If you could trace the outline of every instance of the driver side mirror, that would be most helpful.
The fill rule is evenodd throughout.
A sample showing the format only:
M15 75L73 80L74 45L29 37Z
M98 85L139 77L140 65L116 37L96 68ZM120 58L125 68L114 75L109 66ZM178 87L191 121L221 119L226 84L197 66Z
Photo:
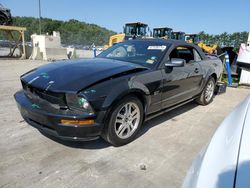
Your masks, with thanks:
M171 60L165 63L165 67L185 67L183 66L187 63L186 62L184 59L176 58L171 58Z

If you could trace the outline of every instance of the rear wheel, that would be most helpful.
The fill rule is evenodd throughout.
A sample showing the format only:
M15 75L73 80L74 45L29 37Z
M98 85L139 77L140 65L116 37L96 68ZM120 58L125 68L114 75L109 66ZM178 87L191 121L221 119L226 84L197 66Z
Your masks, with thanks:
M202 105L207 105L213 101L214 94L215 90L215 81L213 77L210 77L200 96L196 99L196 102Z
M104 136L103 134L104 139L110 143L115 146L119 146L124 145L134 140L135 137L141 126L143 118L143 108L142 104L138 98L133 96L129 96L124 99L117 104L112 111L108 121L108 124L105 131Z

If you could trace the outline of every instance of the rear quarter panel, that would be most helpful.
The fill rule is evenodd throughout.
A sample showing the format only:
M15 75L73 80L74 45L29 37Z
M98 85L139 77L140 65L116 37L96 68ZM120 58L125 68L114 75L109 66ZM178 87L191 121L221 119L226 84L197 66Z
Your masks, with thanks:
M198 63L200 64L200 65L202 69L203 73L204 82L202 86L203 88L204 86L208 80L208 79L212 74L216 74L216 81L218 81L222 72L223 68L223 66L221 60L218 58L209 59L211 58L206 58Z

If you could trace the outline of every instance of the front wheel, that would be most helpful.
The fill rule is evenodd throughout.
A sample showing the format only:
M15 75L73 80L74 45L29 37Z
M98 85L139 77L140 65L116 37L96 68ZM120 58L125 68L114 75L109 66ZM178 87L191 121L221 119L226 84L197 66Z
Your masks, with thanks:
M135 137L141 126L143 119L143 108L142 104L138 98L133 96L130 96L125 98L116 105L111 112L108 123L104 135L103 134L104 139L110 143L115 146L119 146L124 145L134 140Z
M202 105L207 105L213 101L214 94L215 90L215 81L213 77L210 77L208 80L208 81L201 94L196 100L196 102Z

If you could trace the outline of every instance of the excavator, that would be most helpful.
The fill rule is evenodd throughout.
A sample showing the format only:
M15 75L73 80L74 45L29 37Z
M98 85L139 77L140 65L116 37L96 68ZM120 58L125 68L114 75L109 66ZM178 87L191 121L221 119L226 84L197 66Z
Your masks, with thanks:
M164 27L160 27L158 28L154 28L153 31L153 38L158 38L171 39L172 34L173 30L172 28Z
M139 38L143 38L147 36L147 31L149 30L148 25L141 22L134 22L132 23L127 23L125 24L123 33L118 34L114 35L109 38L109 44L104 46L104 49L106 49L112 46L117 43L121 42L125 40L129 40Z

